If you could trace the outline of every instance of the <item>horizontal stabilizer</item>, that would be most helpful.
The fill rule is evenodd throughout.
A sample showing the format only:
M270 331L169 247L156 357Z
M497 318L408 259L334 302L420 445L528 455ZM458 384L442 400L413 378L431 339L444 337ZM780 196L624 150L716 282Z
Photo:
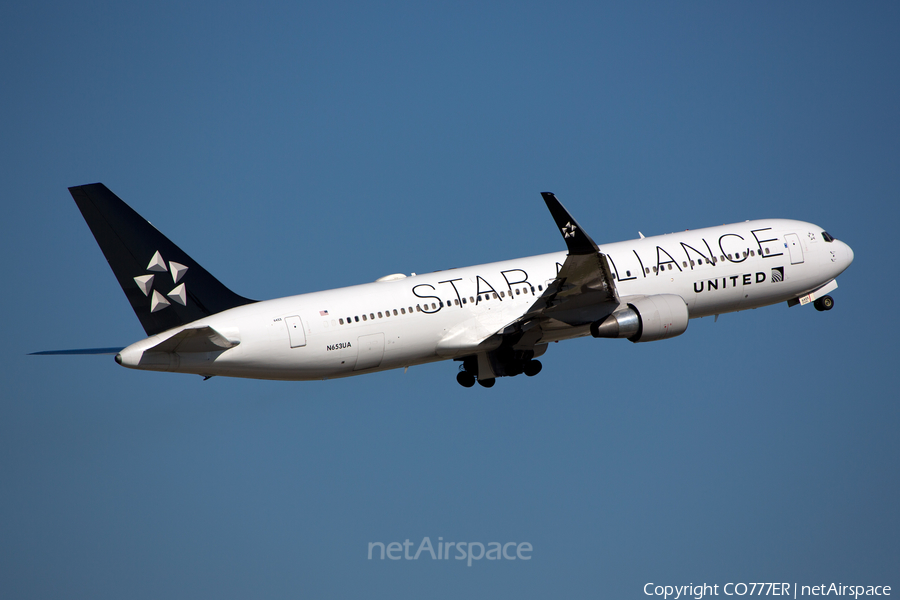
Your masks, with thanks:
M29 355L114 355L120 352L124 348L120 347L116 347L112 348L99 348L79 349L43 351L30 353Z
M153 347L146 349L144 353L153 352L186 353L193 352L213 352L222 351L237 346L240 341L231 341L209 326L197 328L185 329Z

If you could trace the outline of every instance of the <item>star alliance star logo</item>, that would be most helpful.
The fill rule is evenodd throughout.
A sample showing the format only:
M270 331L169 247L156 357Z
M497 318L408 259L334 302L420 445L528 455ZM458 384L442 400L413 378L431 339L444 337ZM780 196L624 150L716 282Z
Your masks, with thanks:
M574 237L577 227L570 222L567 222L566 226L561 229L565 239L566 238Z
M157 250L148 264L147 269L151 274L134 277L134 280L144 295L150 297L151 303L151 313L156 312L171 305L169 299L182 305L186 306L186 288L184 283L179 283L189 267L173 261L168 262L168 266ZM153 289L153 283L157 273L166 273L171 273L174 284L178 284L164 297L159 291Z

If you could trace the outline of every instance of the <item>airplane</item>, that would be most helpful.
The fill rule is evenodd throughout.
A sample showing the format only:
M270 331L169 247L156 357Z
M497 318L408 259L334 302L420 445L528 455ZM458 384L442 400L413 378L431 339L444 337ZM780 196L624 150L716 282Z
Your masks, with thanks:
M674 338L685 332L691 319L752 309L783 302L791 306L811 304L821 312L832 309L836 278L853 262L853 249L812 223L783 219L764 219L655 236L598 246L551 192L541 193L567 248L563 251L424 274L391 274L365 284L262 301L250 300L231 291L106 187L97 183L71 187L70 191L148 337L126 347L36 352L40 354L115 354L115 362L131 369L275 380L317 380L346 377L448 360L460 363L456 377L459 385L492 387L498 377L538 375L549 343L581 337L622 338L638 343Z

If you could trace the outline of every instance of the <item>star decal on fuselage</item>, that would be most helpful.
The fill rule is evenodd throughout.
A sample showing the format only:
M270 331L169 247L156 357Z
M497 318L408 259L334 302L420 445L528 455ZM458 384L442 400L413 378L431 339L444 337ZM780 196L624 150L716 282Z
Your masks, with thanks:
M187 294L185 284L179 282L187 271L189 267L173 261L169 261L168 266L160 253L156 250L148 265L146 270L152 274L138 276L133 278L144 295L150 298L151 304L151 313L164 309L171 304L170 300L182 305L186 305ZM153 288L153 283L157 273L166 273L171 273L175 287L169 292L165 296Z

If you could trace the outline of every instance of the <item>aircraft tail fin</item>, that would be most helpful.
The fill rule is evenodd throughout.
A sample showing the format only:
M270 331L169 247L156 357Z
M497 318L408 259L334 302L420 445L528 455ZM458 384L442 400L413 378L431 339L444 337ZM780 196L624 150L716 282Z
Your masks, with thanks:
M68 188L148 336L161 332L234 307L254 302L231 291L100 182Z

